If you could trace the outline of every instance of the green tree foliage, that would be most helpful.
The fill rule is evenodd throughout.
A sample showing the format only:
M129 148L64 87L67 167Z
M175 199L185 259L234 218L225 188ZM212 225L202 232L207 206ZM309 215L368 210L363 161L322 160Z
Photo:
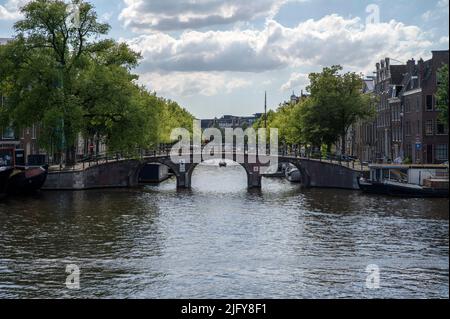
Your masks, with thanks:
M307 110L309 114L303 124L307 125L309 123L314 127L312 131L320 137L323 144L329 145L341 138L341 152L345 155L346 147L346 135L351 126L355 124L358 120L367 118L373 116L375 111L373 105L370 95L362 94L363 82L361 75L351 72L341 74L342 66L325 67L321 73L313 73L309 75L310 83L308 90L311 94L311 105Z
M148 148L162 142L168 142L171 128L192 126L192 116L174 102L165 100L157 97L136 84L137 76L130 71L138 65L140 54L133 51L125 44L108 39L104 39L110 29L109 25L98 22L97 15L92 4L81 0L72 0L72 6L61 0L34 0L21 9L24 19L15 24L16 35L14 41L0 48L0 89L8 98L7 106L0 113L1 124L5 126L11 124L17 129L28 127L39 122L42 146L49 151L60 152L65 151L67 162L73 161L75 152L75 143L80 133L87 137L97 137L102 139L111 151L131 151L141 148ZM72 18L71 7L78 7L79 17Z
M160 112L159 118L158 137L158 141L163 144L167 144L171 143L170 136L173 128L186 128L192 133L193 126L192 128L194 118L187 110L181 107L174 101L168 100L161 98L156 98L160 106L159 108Z
M448 64L446 64L440 68L438 72L438 89L436 94L437 108L441 112L440 116L440 120L448 126L449 122L448 108L449 104L449 68Z
M281 104L276 111L269 110L267 114L267 129L278 129L279 139L279 143L286 146L289 145L299 144L302 142L301 138L301 134L298 123L298 105L292 104ZM264 128L265 124L264 114L259 120L255 122L254 129ZM268 143L270 138L270 134L267 134Z
M298 104L287 103L283 104L275 111L269 111L267 117L268 128L275 128L279 129L280 142L286 145L303 145L320 149L324 144L329 153L332 146L342 139L342 153L346 152L345 138L350 127L357 122L375 116L373 96L362 93L363 83L362 77L354 73L339 74L342 70L341 65L324 68L321 73L310 73L310 85L308 89L311 95L307 98L302 97ZM255 128L264 128L264 117L255 123Z

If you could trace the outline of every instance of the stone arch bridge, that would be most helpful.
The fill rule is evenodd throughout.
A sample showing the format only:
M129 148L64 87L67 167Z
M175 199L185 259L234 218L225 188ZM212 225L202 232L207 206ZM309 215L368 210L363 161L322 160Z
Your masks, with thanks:
M139 173L145 164L156 163L168 166L173 171L177 181L177 188L191 188L192 176L195 169L199 164L193 161L194 154L192 154L176 164L169 155L159 155L143 157L139 159L131 159L106 162L80 170L56 172L50 172L44 189L73 190L103 188L134 187L139 186ZM334 188L359 190L358 179L363 173L361 169L355 169L351 164L343 165L342 163L303 158L292 156L253 156L260 160L250 161L248 155L240 154L229 154L223 153L221 157L217 155L216 159L232 159L237 162L237 157L244 158L240 164L246 171L249 188L261 188L263 175L268 162L276 160L280 163L288 163L294 165L300 170L302 178L301 184L305 187Z

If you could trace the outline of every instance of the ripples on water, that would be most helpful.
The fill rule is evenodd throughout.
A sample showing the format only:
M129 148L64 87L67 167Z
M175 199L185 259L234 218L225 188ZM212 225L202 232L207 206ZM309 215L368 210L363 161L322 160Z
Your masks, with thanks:
M176 191L174 179L146 189L43 193L31 198L14 198L0 201L0 298L69 298L322 298L449 298L449 251L448 199L400 199L371 196L349 191L313 189L303 190L298 186L276 179L263 179L263 191L247 191L245 171L233 165L225 168L201 166L194 173L193 190ZM76 263L81 269L81 289L76 292L65 289L65 266ZM381 290L366 289L366 267L370 264L377 264L381 271Z

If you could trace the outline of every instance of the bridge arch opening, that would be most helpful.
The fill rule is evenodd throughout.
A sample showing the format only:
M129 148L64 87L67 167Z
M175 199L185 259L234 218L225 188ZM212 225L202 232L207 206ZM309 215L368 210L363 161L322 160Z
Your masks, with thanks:
M229 160L224 160L216 159L214 160L209 160L192 166L188 173L189 179L191 183L191 187L195 190L203 192L222 193L226 193L241 192L247 190L249 183L249 175L250 173L245 165ZM226 166L221 166L222 163L226 163Z
M304 184L307 180L306 172L300 163L292 161L281 160L279 164L281 170L285 175L287 180L293 183Z
M136 170L134 174L134 178L138 185L144 186L147 185L158 185L164 182L173 178L176 182L176 186L180 186L180 176L178 172L177 168L174 164L167 161L152 160L147 162L141 163Z

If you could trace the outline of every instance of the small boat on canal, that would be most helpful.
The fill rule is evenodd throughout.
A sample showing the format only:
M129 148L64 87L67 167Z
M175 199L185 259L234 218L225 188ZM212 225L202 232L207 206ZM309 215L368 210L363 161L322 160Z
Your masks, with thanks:
M48 166L25 166L24 155L24 151L12 148L8 149L0 149L0 194L7 194L11 195L28 194L38 191L42 188L47 178L48 172Z
M292 164L288 164L287 168L286 166L285 175L286 179L292 183L300 183L301 181L301 173L299 169L293 165Z
M11 195L28 194L38 191L42 188L46 180L48 172L46 168L42 167L28 167L23 169L15 169L11 174L9 178L8 184L6 188L6 192Z
M359 179L359 186L362 191L366 193L405 197L427 197L444 198L449 196L449 169L448 165L372 165L370 168L370 178L363 178Z
M5 166L1 166L0 169L0 196L1 196L6 193L6 190L8 185L9 179L11 175L14 170L13 167Z

